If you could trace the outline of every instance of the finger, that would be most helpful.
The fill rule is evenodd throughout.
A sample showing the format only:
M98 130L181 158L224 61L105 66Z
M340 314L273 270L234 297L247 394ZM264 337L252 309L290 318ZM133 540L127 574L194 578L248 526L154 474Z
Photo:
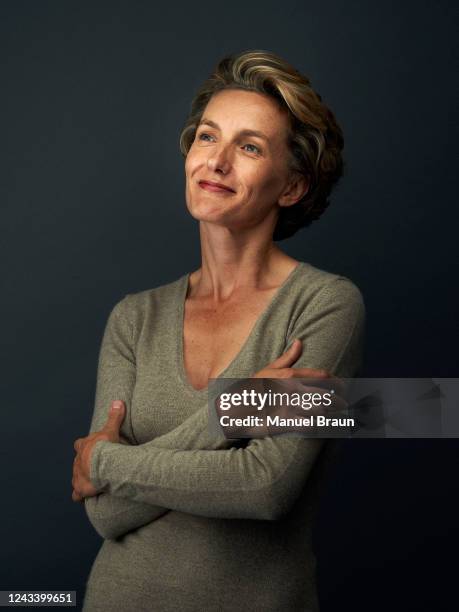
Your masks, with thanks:
M85 499L85 497L77 495L76 495L74 500L73 498L73 501L81 503L84 503Z
M78 452L81 441L81 439L77 439L74 443L74 445L73 446L75 451Z
M302 343L300 339L295 339L289 348L279 357L270 364L267 368L271 369L276 369L285 368L289 367L295 363L300 356L302 352Z
M344 385L343 381L326 370L322 369L300 368L291 368L294 378L305 378L304 384L308 384L308 382L317 381L317 384L326 388L333 388L340 391L344 390Z
M269 381L268 387L274 389L278 387L282 388L282 392L298 392L303 393L307 392L324 394L324 390L335 396L340 397L345 401L347 390L343 380L329 373L328 371L308 368L289 368L281 371L287 373L288 371L288 376L276 377L276 372L282 373L278 370L273 370L264 378Z
M325 369L303 368L292 368L294 376L298 378L312 378L325 379L329 379L333 376Z
M74 502L78 502L83 500L83 499L74 489L72 492L72 499Z
M106 433L110 435L114 435L119 436L119 430L123 421L125 417L126 410L124 402L121 400L115 400L112 404L109 411L108 418L102 430Z
M304 401L311 405L306 408L302 405L303 409L319 414L325 414L344 411L349 405L346 399L341 396L332 389L327 393L322 386L315 386L315 382L306 384L299 380L295 379L277 379L270 390L279 391L283 394L293 394L302 396L302 402ZM294 411L297 410L297 404L292 403L291 406ZM310 397L303 397L306 395Z

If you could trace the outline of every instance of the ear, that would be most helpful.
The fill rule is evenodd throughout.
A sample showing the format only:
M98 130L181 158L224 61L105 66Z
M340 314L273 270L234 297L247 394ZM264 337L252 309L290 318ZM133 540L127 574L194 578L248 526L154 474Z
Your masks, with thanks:
M296 173L290 180L286 188L279 198L278 203L280 207L287 207L296 203L304 197L307 193L309 191L310 181L309 177Z

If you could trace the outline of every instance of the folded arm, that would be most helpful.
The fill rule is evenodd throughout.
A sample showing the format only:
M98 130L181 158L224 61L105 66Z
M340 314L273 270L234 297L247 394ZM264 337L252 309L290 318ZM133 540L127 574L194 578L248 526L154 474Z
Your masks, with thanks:
M113 400L121 399L126 403L127 415L121 427L123 446L137 445L130 420L130 404L136 377L136 366L133 345L133 333L127 308L127 298L123 298L112 310L106 324L99 355L94 413L90 427L90 433L101 430L106 421L109 407ZM149 523L167 512L168 508L127 498L116 496L104 491L95 496L85 498L85 509L90 522L99 534L106 539L114 539L126 533ZM153 444L159 448L180 449L184 450L195 449L224 449L236 444L237 441L211 435L208 430L206 417L207 403L202 409L189 417L174 430L154 439Z
M97 488L101 488L119 498L208 517L276 520L289 510L297 498L323 445L324 440L281 436L251 440L245 448L231 448L224 450L184 450L159 447L158 439L136 446L130 447L102 440L94 445L91 462L91 480ZM362 296L356 286L348 279L336 277L319 292L293 325L286 344L297 337L303 341L303 353L293 367L323 368L340 377L353 377L358 372L362 359L365 310ZM205 419L207 407L202 407L194 417Z
M138 528L151 522L167 512L169 508L138 501L125 497L119 497L105 491L95 496L85 498L85 505L87 514L96 531L105 539L115 539L134 529ZM215 450L228 448L237 444L237 440L229 440L223 437L219 438L210 436L206 420L207 406L191 416L178 427L168 433L153 440L154 444L158 448L182 449L184 450L196 448L211 449ZM129 442L125 448L132 448Z

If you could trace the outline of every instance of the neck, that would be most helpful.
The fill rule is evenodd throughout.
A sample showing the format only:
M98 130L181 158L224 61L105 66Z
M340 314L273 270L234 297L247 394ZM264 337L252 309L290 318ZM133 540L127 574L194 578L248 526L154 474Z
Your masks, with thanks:
M273 243L271 233L262 232L259 227L250 231L240 232L234 232L222 226L201 222L200 227L201 251L201 268L194 273L190 279L190 285L189 296L207 298L217 303L229 300L233 296L249 291L271 289L280 286L298 262L287 255Z

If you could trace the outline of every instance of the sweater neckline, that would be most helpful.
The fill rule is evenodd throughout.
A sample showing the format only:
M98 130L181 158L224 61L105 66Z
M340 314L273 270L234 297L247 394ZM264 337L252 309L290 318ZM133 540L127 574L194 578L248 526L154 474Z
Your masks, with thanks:
M179 297L179 306L176 311L177 313L177 318L175 327L177 335L175 344L177 351L176 357L178 378L183 387L187 392L196 397L203 397L208 393L209 385L201 389L194 388L189 381L186 372L184 364L184 323L185 305L186 297L188 292L190 273L186 273L179 281L178 289ZM218 374L216 378L224 378L232 369L246 349L262 322L275 306L282 295L288 288L297 275L304 268L305 264L301 260L290 273L279 287L252 327L248 335L237 354L225 369Z

